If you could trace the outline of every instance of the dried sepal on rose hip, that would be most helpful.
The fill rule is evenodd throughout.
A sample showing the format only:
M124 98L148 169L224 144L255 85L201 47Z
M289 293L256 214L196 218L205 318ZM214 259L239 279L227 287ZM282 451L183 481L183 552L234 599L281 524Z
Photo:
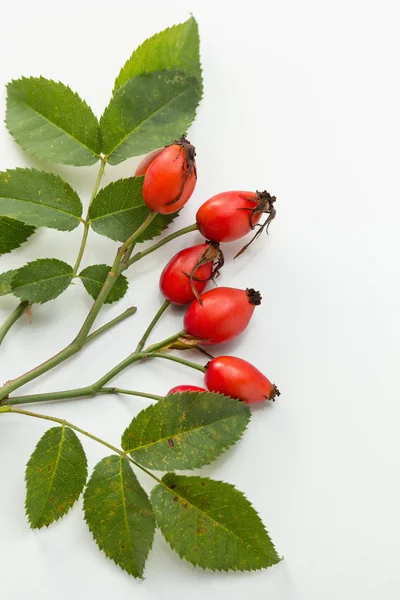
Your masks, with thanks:
M276 212L274 205L276 197L271 195L266 191L260 192L228 191L213 196L200 206L196 216L196 221L202 235L208 239L220 242L228 242L238 240L256 228L260 228L252 239L236 256L240 255L261 233L264 229L268 230L270 222L275 218ZM260 225L259 221L264 213L268 215L264 223Z
M248 243L236 254L234 258L239 256L261 235L264 230L268 233L268 231L271 221L276 217L276 211L274 204L276 201L276 197L271 195L265 190L262 192L256 192L256 197L247 201L256 201L256 207L244 207L237 210L250 211L250 220L251 230L254 230L257 226L259 229ZM258 223L262 214L268 214L268 215L263 224Z
M244 290L228 287L221 287L206 292L201 295L201 304L195 300L188 308L184 318L184 329L191 336L203 339L202 344L216 344L223 343L235 338L246 329L252 317L255 307L261 303L261 297L260 293L251 288Z
M151 210L163 214L168 214L178 211L190 198L194 190L197 179L197 172L195 158L196 154L194 146L183 136L172 144L160 150L155 151L143 159L136 171L135 176L144 175L142 193L144 201Z
M178 339L168 345L168 349L187 350L195 349L212 358L214 358L198 346L203 343L202 339L191 336L184 332L178 337Z
M163 270L160 277L160 291L169 301L175 304L182 305L188 304L196 298L201 302L200 296L209 281L217 278L224 263L224 258L218 242L207 242L206 243L186 248L176 254L167 264Z
M250 363L240 358L229 356L221 356L211 360L207 365L205 376L205 384L209 391L221 393L238 399L249 404L263 402L267 400L274 400L280 393L277 387L255 367Z

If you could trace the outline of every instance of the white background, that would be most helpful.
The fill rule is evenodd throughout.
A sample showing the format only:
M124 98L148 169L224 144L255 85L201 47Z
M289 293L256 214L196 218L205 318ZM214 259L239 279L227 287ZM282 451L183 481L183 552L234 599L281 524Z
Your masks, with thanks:
M24 515L24 465L46 425L42 422L11 415L1 417L0 519L1 597L126 599L247 598L279 600L397 600L400 594L399 477L399 216L399 157L400 124L398 2L379 0L297 0L229 2L154 0L148 3L23 0L3 6L0 42L0 84L23 75L41 75L66 82L89 102L98 116L108 102L115 76L133 49L146 37L193 14L199 21L206 93L189 136L198 149L198 186L177 227L192 223L196 208L212 194L229 189L267 189L278 197L278 217L266 235L247 254L224 268L220 284L261 289L264 300L248 330L239 340L221 350L250 359L280 386L283 395L276 404L257 410L242 442L202 473L234 483L245 492L260 513L285 561L270 570L249 574L207 574L177 559L158 533L143 582L130 578L97 550L82 518L80 501L66 518L44 531L30 531ZM43 392L88 384L131 351L145 325L160 305L157 277L166 259L190 241L184 237L138 264L130 275L130 291L120 304L105 308L98 322L105 322L132 304L139 306L137 315L60 368L24 389ZM34 308L32 325L22 318L1 346L0 381L12 378L55 353L71 340L91 304L79 282L54 302ZM38 407L41 411L66 418L117 445L122 430L147 401L128 397L102 397ZM117 378L118 385L164 394L175 383L202 384L201 375L168 362L133 367ZM26 246L1 260L1 271L39 257L51 256L74 262L81 234L40 230ZM0 133L0 169L28 165L49 168L23 154L2 126ZM67 179L87 202L98 169L57 167L53 170ZM92 233L84 263L110 262L117 245ZM170 311L152 337L155 342L181 327L181 311ZM107 169L104 183L133 173L134 160ZM104 455L103 448L84 439L91 467ZM12 311L17 302L9 297L0 300L1 321ZM230 259L241 242L225 248ZM3 113L5 92L0 95Z

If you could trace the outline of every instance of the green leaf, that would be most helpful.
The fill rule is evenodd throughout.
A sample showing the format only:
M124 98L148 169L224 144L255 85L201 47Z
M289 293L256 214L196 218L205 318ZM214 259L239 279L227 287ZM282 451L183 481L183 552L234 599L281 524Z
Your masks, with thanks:
M174 26L156 34L143 42L133 53L122 68L115 82L114 93L129 80L139 75L169 69L175 69L183 71L201 80L198 25L195 18L191 17L185 22Z
M125 242L139 226L143 224L149 213L149 209L142 199L142 188L144 177L134 177L118 180L101 189L95 198L89 209L89 218L93 230L116 241ZM169 215L158 214L147 228L139 237L137 241L142 242L152 239L161 234L176 217L177 213Z
M0 275L0 296L3 296L12 293L12 289L11 284L12 279L17 272L18 271L17 269L13 269L2 273Z
M185 133L195 117L196 109L201 97L201 85L195 78L185 73L174 70L161 71L140 75L130 80L116 92L103 114L100 121L103 143L102 151L109 156L108 162L113 165L120 163L130 157L144 154L155 149L169 144L175 139Z
M27 488L26 503L26 511L31 528L39 528L49 525L67 513L79 497L84 487L87 477L87 462L85 453L80 441L73 430L63 425L59 427L52 428L45 433L38 443L27 465L26 472L26 484Z
M158 485L152 490L151 499L158 526L170 546L183 558L194 565L207 569L226 571L230 570L247 571L262 569L278 563L280 559L268 534L258 514L243 494L230 484L205 478L180 476L168 472L162 479L163 485Z
M64 262L57 259L49 259L38 259L29 263L17 270L11 281L12 292L18 297L31 303L43 303L58 297L61 293L67 289L72 279L73 272L73 268Z
M11 219L7 217L0 217L0 255L10 252L18 247L27 240L30 235L35 231L34 227L29 226L14 219Z
M7 90L7 101L6 124L10 132L18 143L30 154L53 163L60 163L79 166L95 164L99 159L100 142L98 121L91 109L80 97L64 84L43 78L23 78L8 83Z
M122 448L144 467L163 471L179 469L193 469L210 463L239 440L250 419L250 410L246 404L219 394L211 393L186 392L179 394L173 394L141 411L133 420L124 433L122 439Z
M93 299L96 299L108 274L112 268L104 264L98 264L89 266L82 270L79 276L86 290ZM118 278L104 303L112 303L121 299L127 291L128 287L128 280L122 273Z
M20 220L29 225L47 227L65 231L71 231L81 223L82 205L77 193L60 177L54 174L34 169L29 169L15 168L17 169L0 172L0 215Z
M98 546L104 553L124 570L135 577L142 577L146 560L152 545L155 528L155 519L148 496L139 483L131 468L127 458L113 455L101 460L96 466L86 488L84 496L84 511L87 524Z

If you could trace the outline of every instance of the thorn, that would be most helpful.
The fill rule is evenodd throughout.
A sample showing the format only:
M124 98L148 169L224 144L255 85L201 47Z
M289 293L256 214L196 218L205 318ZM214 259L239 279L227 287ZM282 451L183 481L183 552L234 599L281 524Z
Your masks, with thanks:
M29 305L24 309L24 312L28 317L30 324L32 324L32 307L33 306Z

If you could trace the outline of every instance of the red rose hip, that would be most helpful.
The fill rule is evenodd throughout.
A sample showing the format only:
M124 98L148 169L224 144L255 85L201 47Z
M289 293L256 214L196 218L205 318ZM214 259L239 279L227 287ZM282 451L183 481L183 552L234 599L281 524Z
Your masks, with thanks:
M163 214L169 214L178 211L189 199L192 194L196 184L197 174L195 160L195 148L183 137L178 141L163 149L149 164L144 166L141 170L146 169L144 179L142 192L144 201L151 210Z
M239 239L251 231L251 226L248 208L252 210L257 207L257 203L254 192L244 191L227 191L214 196L201 205L196 214L196 221L200 231L204 237L220 242L229 242ZM257 224L261 217L261 213L254 216L253 225Z
M258 226L257 232L250 241L235 257L240 255L266 228L267 232L269 225L276 215L274 204L276 197L272 196L266 191L261 192L229 191L215 195L204 203L199 209L196 216L196 222L201 233L208 239L220 242L234 241L240 239ZM258 225L261 217L265 213L269 215L262 225Z
M164 150L164 148L160 148L151 152L144 157L139 164L136 169L134 176L137 177L144 175L145 175L151 163L154 159L159 154Z
M203 344L216 344L226 342L236 337L246 329L252 317L255 307L261 303L261 295L253 289L244 290L227 287L220 287L204 293L200 296L201 305L197 300L189 306L184 319L184 328L189 335L203 339Z
M160 277L160 290L165 297L171 302L175 304L182 305L188 304L196 298L199 298L199 294L204 290L209 280L219 275L219 270L223 265L224 260L218 243L209 242L202 244L187 248L177 253L166 265Z
M208 364L205 375L205 383L208 389L212 392L216 392L239 399L249 404L263 402L266 400L274 400L276 396L280 395L278 388L273 384L255 367L250 363L242 359L231 356L221 356L211 360Z
M208 391L204 388L200 387L191 385L179 385L172 388L168 391L166 395L169 395L177 393L190 392L206 392Z

